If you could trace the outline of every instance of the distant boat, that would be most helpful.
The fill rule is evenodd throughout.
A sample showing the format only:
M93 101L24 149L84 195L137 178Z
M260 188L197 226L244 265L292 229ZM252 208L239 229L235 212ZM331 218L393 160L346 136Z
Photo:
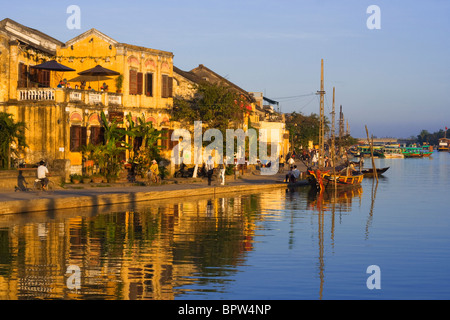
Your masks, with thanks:
M371 153L370 146L366 145L361 145L363 146L358 146L358 150L360 154L361 157L371 157ZM380 146L374 146L373 149L373 155L374 157L383 158L385 157L383 150L384 149Z
M402 152L402 150L399 145L386 145L383 150L384 156L386 158L404 158L404 156Z
M439 140L438 151L440 152L445 151L449 151L450 139L444 138L440 138Z
M366 169L361 169L361 173L363 173L364 177L370 177L374 176L374 172L373 168L368 168ZM377 168L376 171L378 176L382 175L385 172L390 168L388 167L384 167L386 168Z
M422 152L424 157L430 157L433 153L433 147L427 144L426 144L422 146Z
M422 149L417 147L402 147L401 149L403 154L405 158L422 158L424 155Z

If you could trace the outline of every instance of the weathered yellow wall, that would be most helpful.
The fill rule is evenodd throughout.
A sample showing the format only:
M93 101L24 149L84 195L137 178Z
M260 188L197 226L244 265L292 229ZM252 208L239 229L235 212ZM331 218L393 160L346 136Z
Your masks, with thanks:
M84 38L70 46L57 50L57 61L62 64L76 70L73 72L65 72L63 76L70 84L73 89L76 84L81 85L80 81L70 81L73 79L79 77L78 73L94 67L97 65L101 65L106 68L121 72L122 72L118 67L116 55L116 48L113 46L109 49L110 44L95 35L91 35L91 36ZM91 82L86 82L86 90L89 85L96 91L105 81L109 86L109 90L115 92L115 77L111 77L111 80L102 80L98 81L93 77Z
M18 103L19 104L0 107L0 111L9 113L13 115L15 121L21 121L25 122L27 129L25 132L26 138L26 142L29 147L25 149L25 159L27 163L34 164L42 159L51 161L55 159L64 159L65 153L60 151L60 148L68 149L68 142L64 124L65 112L63 107L57 104L39 103L30 104Z

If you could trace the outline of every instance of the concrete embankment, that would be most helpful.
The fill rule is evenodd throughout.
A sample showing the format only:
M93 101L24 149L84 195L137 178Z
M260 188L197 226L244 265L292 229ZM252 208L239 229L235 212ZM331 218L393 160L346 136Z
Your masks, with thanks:
M171 184L152 186L119 185L104 187L88 187L80 189L71 188L59 189L50 193L46 192L36 192L32 191L24 192L0 192L0 214L12 214L30 212L48 211L65 209L107 205L155 200L183 198L194 196L210 196L214 197L221 194L241 192L257 191L287 187L287 184L282 182L282 173L271 177L252 176L228 182L224 185L215 184L208 186L205 182L195 183ZM306 181L301 181L298 185L307 185Z

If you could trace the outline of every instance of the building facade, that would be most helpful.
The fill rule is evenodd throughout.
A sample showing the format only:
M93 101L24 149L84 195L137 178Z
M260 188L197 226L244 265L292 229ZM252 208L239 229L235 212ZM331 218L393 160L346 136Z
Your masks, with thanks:
M0 22L0 111L12 114L15 121L23 121L27 124L26 137L27 147L21 156L29 164L45 159L50 165L63 166L69 174L81 171L83 159L82 154L82 147L90 143L99 143L102 138L100 115L103 111L110 121L116 120L125 128L127 114L134 119L143 117L158 129L166 129L168 135L171 129L170 119L168 111L173 104L173 54L167 51L157 50L118 42L97 30L92 29L64 43L33 29L29 28L9 19L5 19ZM117 72L119 76L105 76L93 77L79 76L78 73L92 68L98 65ZM62 72L34 69L35 65L55 59L58 63L76 70L71 72ZM161 143L163 155L170 155L171 141L164 138ZM126 152L122 158L128 158Z

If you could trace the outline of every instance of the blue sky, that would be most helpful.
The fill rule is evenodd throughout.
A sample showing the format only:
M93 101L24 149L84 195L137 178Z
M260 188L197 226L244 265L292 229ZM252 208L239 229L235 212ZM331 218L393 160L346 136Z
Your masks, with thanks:
M450 125L450 0L409 1L399 0L300 0L256 1L176 0L160 1L50 1L43 0L36 2L15 2L2 5L0 19L9 18L45 33L64 42L91 28L95 28L118 41L173 52L175 66L188 71L201 63L248 91L263 92L268 98L280 100L282 112L319 113L318 96L310 95L320 89L320 61L324 58L326 100L325 113L331 112L333 85L336 89L336 110L341 104L353 137L365 137L365 124L373 135L380 137L407 137L417 134L423 129L433 132ZM78 5L81 10L81 29L69 30L65 24L70 15L65 12L69 5ZM366 22L371 15L365 12L370 4L380 7L381 30L368 30Z

